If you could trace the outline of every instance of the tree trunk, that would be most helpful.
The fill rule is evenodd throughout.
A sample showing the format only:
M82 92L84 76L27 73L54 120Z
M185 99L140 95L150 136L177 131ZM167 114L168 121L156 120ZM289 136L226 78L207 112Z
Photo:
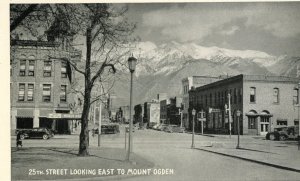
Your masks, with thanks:
M85 99L83 109L81 120L81 131L80 136L79 151L78 156L88 156L89 154L89 149L88 151L89 145L89 136L88 123L89 107L90 93L86 92L84 98Z
M79 151L78 156L88 156L89 154L88 147L89 149L89 140L88 119L90 108L90 101L92 88L91 81L91 72L90 68L91 56L91 43L92 45L91 38L91 30L89 27L87 30L86 41L87 47L86 58L85 77L85 85L84 102L81 120L81 131L80 136Z

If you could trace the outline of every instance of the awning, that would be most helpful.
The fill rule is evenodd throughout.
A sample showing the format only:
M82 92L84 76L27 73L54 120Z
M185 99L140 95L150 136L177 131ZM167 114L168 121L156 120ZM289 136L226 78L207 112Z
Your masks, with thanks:
M273 114L257 114L249 113L244 114L247 116L258 117L258 116L263 117L273 117Z

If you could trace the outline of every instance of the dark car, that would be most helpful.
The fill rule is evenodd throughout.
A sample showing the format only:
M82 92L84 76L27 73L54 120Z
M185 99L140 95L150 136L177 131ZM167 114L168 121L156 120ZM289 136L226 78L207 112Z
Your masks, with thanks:
M299 134L299 127L297 126L287 126L289 127L284 127L274 128L274 131L272 132L268 132L266 135L266 139L269 140L278 140L283 141L289 139L296 139Z
M110 124L106 125L101 125L101 134L106 134L111 133L115 134L120 132L119 127L119 125L115 124ZM98 128L95 128L94 131L95 134L98 134Z
M16 130L16 134L20 133L20 137L21 139L30 138L40 138L45 139L45 140L50 138L54 136L53 132L47 128L31 128L29 129L18 129Z

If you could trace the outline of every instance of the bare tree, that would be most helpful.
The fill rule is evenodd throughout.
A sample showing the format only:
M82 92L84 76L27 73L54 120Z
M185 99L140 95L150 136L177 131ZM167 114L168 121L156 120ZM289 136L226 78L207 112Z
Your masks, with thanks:
M16 29L15 25L22 25L32 31L31 27L35 26L42 27L49 33L50 32L57 37L69 38L67 42L71 47L74 41L79 42L84 45L85 58L83 58L85 65L81 68L67 56L62 55L51 57L67 61L77 73L84 77L84 91L82 94L84 99L81 118L81 129L78 156L89 156L89 132L88 128L90 105L101 97L92 98L92 90L98 82L102 83L110 75L115 73L117 67L122 67L122 63L125 59L124 55L128 56L127 51L122 50L127 48L128 39L135 28L135 25L130 23L124 16L127 11L127 6L104 4L44 4L43 6L39 5L32 7L23 8L23 12L17 12L18 8L11 6L11 18L14 11L17 14L11 20L11 30ZM38 23L30 21L35 18L44 19L46 21ZM48 37L48 41L54 41L55 37ZM17 17L22 16L21 19Z

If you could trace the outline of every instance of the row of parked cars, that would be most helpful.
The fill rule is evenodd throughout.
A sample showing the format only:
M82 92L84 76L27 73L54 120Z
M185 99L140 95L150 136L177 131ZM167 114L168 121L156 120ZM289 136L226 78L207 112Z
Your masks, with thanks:
M177 125L160 124L159 124L157 124L153 126L152 129L160 131L163 131L171 133L175 132L176 133L184 133L185 131L185 129L184 128Z
M297 139L297 138L299 135L299 126L284 126L286 127L282 127L274 128L274 131L270 132L269 131L266 135L266 139L269 140L277 140L282 141L290 139Z

